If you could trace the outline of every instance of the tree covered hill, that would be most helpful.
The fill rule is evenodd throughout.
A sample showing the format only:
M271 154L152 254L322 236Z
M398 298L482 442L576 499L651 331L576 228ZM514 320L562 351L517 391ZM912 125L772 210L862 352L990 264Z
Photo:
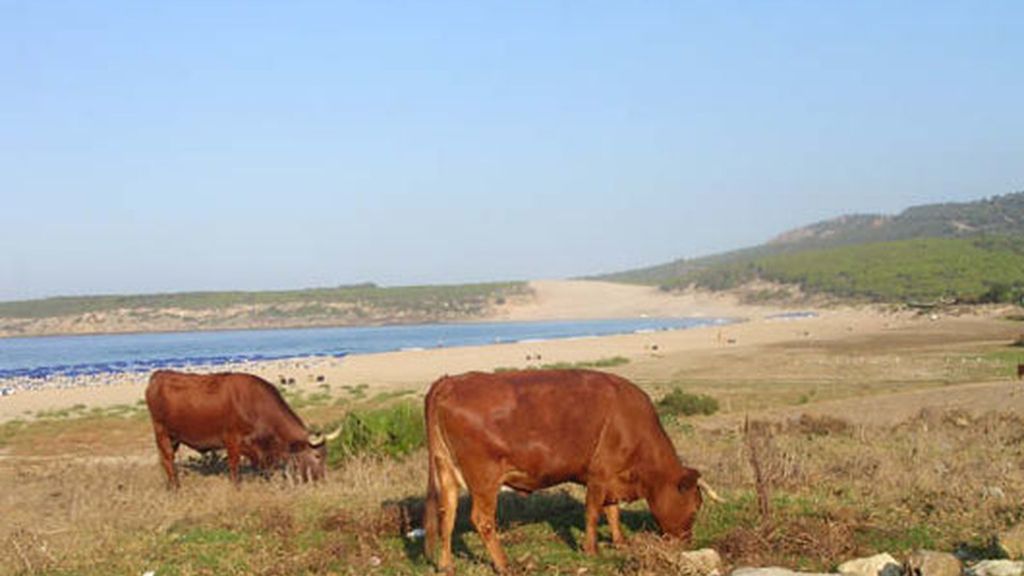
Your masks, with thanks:
M694 286L715 290L732 289L758 279L798 286L806 293L879 301L901 301L946 298L969 302L1019 300L1024 291L1024 193L1015 193L972 202L935 204L908 208L896 216L874 215L843 216L787 232L760 246L694 259L684 259L657 266L609 275L602 279L660 285L667 290Z
M770 246L792 249L801 249L902 240L913 238L934 237L942 238L971 236L983 234L998 235L1024 234L1024 191L967 203L945 203L910 207L896 216L874 215L859 215L845 216L815 224L785 233L769 242Z

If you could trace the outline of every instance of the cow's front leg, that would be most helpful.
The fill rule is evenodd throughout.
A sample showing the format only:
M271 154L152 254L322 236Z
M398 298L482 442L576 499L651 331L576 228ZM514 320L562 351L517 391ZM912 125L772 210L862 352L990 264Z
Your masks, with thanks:
M240 486L239 469L241 454L241 447L239 439L234 437L224 438L224 442L227 453L230 477L236 487Z
M586 516L584 541L583 546L584 553L588 555L597 555L597 526L604 503L606 492L604 488L594 484L587 485L585 517Z
M620 547L624 546L625 542L621 527L620 518L620 510L618 504L614 504L605 505L604 510L611 532L612 542L616 547Z

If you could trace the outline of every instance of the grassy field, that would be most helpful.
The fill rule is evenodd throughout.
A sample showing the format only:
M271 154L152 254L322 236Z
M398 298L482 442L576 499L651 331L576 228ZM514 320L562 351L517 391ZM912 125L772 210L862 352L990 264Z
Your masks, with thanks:
M667 419L669 433L686 463L699 469L729 502L704 507L697 522L694 545L716 547L730 566L756 564L824 571L855 555L886 551L896 555L921 547L991 556L993 535L1024 521L1024 420L1016 411L976 412L921 403L881 419L894 393L940 391L947 399L979 383L1005 381L1018 356L1004 336L1014 328L997 325L974 333L895 334L884 340L806 343L679 357L669 355L626 363L609 359L607 368L639 382L656 401L678 389L715 398L720 408L711 415ZM419 541L405 535L419 524L426 482L426 461L417 428L421 398L409 390L378 394L366 386L328 382L313 391L288 394L289 401L308 422L325 429L342 420L363 431L331 446L333 470L324 484L294 487L249 473L239 489L229 484L221 459L179 459L183 488L178 494L166 491L144 407L134 405L96 411L74 408L0 426L0 542L0 574L355 574L429 574ZM679 545L656 538L654 522L642 502L626 506L622 517L630 539L625 549L614 550L602 525L600 557L588 559L579 552L583 526L582 489L564 485L524 497L503 493L498 513L504 546L520 572L554 574L680 574ZM468 503L463 499L457 531L456 562L461 574L492 574L485 551L468 521ZM765 474L768 516L762 514L751 463L755 457ZM845 402L873 401L878 415L851 411ZM788 421L773 417L777 409L810 415ZM827 415L813 412L831 405Z

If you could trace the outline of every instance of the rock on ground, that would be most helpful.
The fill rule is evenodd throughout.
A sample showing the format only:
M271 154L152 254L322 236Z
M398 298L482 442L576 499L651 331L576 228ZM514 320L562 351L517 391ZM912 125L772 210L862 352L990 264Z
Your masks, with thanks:
M954 554L925 550L917 550L909 556L905 564L905 573L909 576L960 576L962 572L962 563Z
M984 560L968 568L967 573L970 576L1020 576L1024 575L1024 561L998 560Z
M685 552L680 555L680 563L686 566L695 574L700 574L703 576L719 576L722 572L722 561L720 555L715 549L708 548L698 550Z

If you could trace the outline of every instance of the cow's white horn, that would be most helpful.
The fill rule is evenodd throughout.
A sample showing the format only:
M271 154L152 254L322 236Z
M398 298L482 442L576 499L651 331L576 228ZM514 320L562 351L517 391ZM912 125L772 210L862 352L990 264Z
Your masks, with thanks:
M332 441L339 437L342 431L342 426L339 426L336 430L326 435L325 439L328 441Z
M724 503L727 501L720 497L703 478L699 478L697 481L698 486L703 492L706 495L712 500L719 503Z

